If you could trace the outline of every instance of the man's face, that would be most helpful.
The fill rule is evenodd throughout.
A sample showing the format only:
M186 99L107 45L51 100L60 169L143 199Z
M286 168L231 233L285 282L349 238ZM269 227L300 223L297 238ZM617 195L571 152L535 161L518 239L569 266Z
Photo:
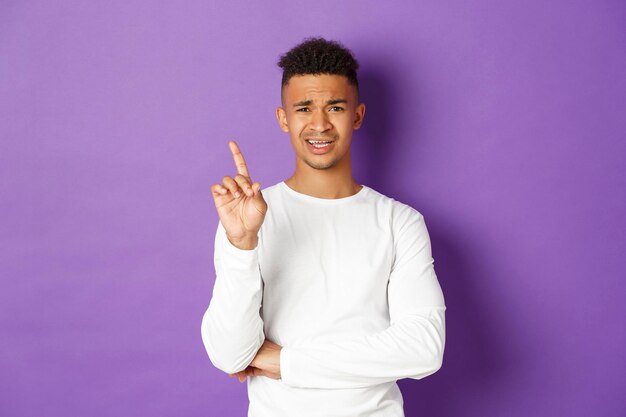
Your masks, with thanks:
M283 107L276 109L276 115L282 130L289 133L291 142L298 159L315 169L328 169L350 161L350 148L353 131L361 126L366 107L361 102L359 105L355 86L350 85L346 77L337 75L305 75L292 77L283 91Z

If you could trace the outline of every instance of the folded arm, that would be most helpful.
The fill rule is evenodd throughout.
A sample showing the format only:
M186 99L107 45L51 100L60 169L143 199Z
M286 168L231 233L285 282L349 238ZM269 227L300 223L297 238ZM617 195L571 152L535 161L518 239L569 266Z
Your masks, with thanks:
M445 342L445 306L443 294L435 273L429 236L422 215L406 206L394 229L394 261L388 284L388 297L390 313L390 326L383 331L333 343L313 343L283 347L280 353L280 372L284 383L298 387L335 389L364 387L405 378L421 379L435 372L441 367Z

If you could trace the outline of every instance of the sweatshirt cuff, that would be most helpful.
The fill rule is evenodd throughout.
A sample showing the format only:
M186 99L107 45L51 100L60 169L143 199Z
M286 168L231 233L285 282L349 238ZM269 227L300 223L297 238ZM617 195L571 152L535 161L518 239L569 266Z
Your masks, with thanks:
M322 386L315 369L310 366L310 361L302 351L297 347L282 347L280 354L280 363L281 379L284 384L300 388L314 388Z
M225 235L222 244L223 252L225 260L229 265L239 265L244 266L247 264L258 263L258 249L259 245L255 246L255 248L249 250L241 249L233 245Z
M290 357L291 350L287 347L283 346L280 352L279 360L280 364L281 379L284 384L290 385L294 385L296 381L293 381L293 377L291 373L291 362L290 364L291 356Z

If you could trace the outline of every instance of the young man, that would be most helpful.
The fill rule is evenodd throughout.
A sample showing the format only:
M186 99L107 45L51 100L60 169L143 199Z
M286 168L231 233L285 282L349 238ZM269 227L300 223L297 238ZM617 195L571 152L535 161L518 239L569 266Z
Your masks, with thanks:
M248 383L249 417L281 416L403 416L403 398L395 381L402 378L420 379L437 371L441 367L445 341L444 298L434 270L429 236L421 213L358 182L352 177L351 150L352 133L364 122L365 106L358 100L357 61L342 45L319 38L306 40L281 57L278 65L283 69L282 106L275 111L281 129L289 134L297 161L293 176L261 191L260 183L253 181L236 142L228 142L238 174L210 187L220 219L215 237L215 266L217 275L212 298L202 321L202 338L213 365Z

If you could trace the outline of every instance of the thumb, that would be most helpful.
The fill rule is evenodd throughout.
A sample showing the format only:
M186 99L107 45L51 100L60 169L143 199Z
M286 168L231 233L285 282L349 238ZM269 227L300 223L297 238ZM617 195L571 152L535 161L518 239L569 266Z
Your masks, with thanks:
M261 191L261 185L259 182L255 182L254 184L253 182L252 188L254 193L254 197L252 198L258 199L262 198Z

